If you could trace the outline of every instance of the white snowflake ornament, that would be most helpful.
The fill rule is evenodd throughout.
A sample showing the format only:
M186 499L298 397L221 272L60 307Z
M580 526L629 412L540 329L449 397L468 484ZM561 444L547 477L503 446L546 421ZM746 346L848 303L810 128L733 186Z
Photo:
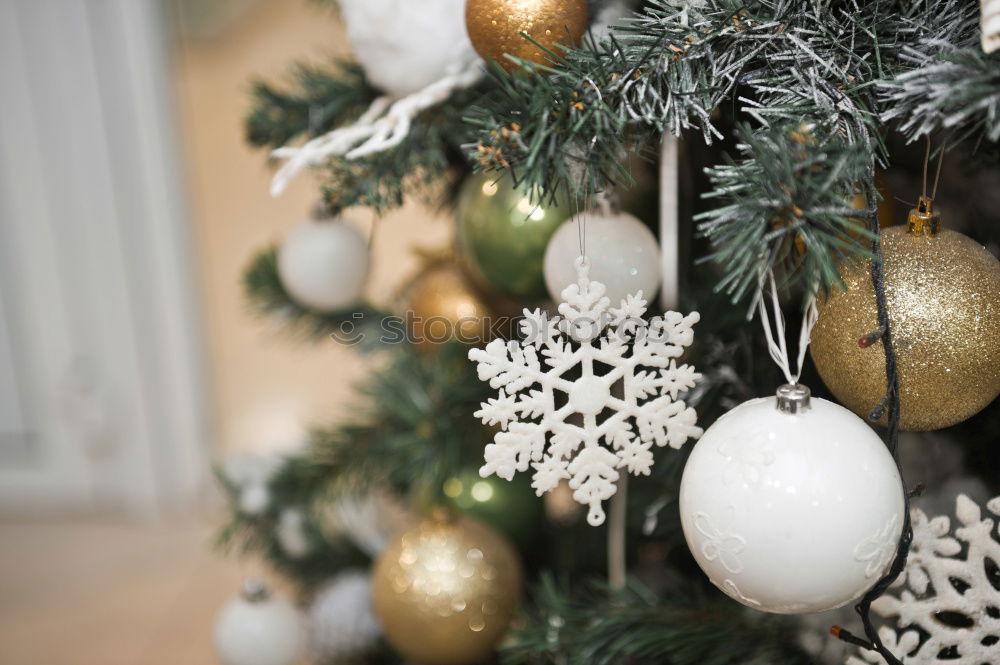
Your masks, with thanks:
M493 474L510 481L516 471L534 470L532 485L539 496L557 487L561 479L568 479L576 501L589 507L588 522L596 527L605 520L602 502L615 494L620 468L634 475L649 475L653 462L652 445L679 448L689 439L701 436L695 410L676 398L680 392L692 388L700 377L690 365L677 366L676 360L693 341L693 325L700 319L697 311L686 316L670 311L645 323L646 304L641 291L622 300L618 308L612 307L602 283L588 279L589 261L583 256L576 260L577 282L564 289L558 317L525 309L521 326L524 342L495 340L482 349L470 349L469 358L478 363L478 377L500 391L474 414L487 425L499 425L502 429L485 449L485 463L479 471L483 477Z
M908 665L975 665L1000 664L1000 534L995 517L1000 515L1000 497L995 497L986 504L986 509L993 517L984 517L980 506L963 494L956 497L956 516L959 524L952 531L949 517L941 516L930 519L919 509L910 510L914 536L904 572L893 586L903 587L898 596L886 595L875 601L872 608L882 617L895 617L897 630L884 626L878 631L882 641L894 655ZM878 653L863 650L847 659L847 665L866 665L885 662Z

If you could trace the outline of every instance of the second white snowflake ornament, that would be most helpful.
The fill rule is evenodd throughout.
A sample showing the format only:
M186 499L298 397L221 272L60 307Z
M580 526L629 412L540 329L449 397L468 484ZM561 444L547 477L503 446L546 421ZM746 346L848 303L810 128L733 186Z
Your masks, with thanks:
M700 320L697 311L685 316L673 311L645 322L646 304L641 291L623 299L618 307L612 307L603 284L589 279L589 262L584 256L576 259L577 281L563 290L559 315L551 318L539 310L525 310L521 327L523 342L495 340L484 349L470 349L469 358L478 363L478 376L500 392L482 405L475 415L488 425L499 425L502 429L485 449L485 464L479 471L484 477L493 474L510 481L516 471L534 470L532 485L539 496L554 489L562 479L568 479L575 501L589 506L588 522L596 527L606 519L602 502L615 494L621 468L634 475L649 475L653 462L652 446L680 448L688 439L701 436L695 410L677 398L679 393L693 387L700 376L690 365L676 365L676 360L693 341L692 326Z
M889 651L908 665L983 665L1000 663L1000 588L998 568L1000 564L1000 496L987 501L984 512L978 504L962 493L956 497L954 523L946 516L929 517L920 509L911 510L914 536L904 572L893 585L902 589L875 600L874 611L884 617L895 617L895 628L885 625L879 628L879 635ZM885 664L885 660L874 651L860 651L858 655L847 658L847 665Z

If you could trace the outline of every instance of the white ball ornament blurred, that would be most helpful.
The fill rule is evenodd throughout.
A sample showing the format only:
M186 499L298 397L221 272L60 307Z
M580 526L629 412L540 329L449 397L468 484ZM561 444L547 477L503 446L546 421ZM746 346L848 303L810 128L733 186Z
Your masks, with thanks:
M401 97L423 89L454 69L478 58L467 35L465 20L465 0L339 0L340 9L355 56L372 84L395 97Z
M303 616L286 599L270 595L262 583L249 580L244 586L242 597L232 600L223 608L216 622L214 640L217 653L224 665L296 665L304 655L307 645L307 632Z
M884 573L894 557L903 526L904 492L895 461L877 434L852 411L826 400L811 397L805 386L785 384L776 396L751 400L726 413L702 435L686 465L680 487L680 513L686 540L697 562L715 585L734 599L754 609L783 614L818 612L840 607L862 596Z
M348 571L338 575L319 590L309 610L309 624L312 649L321 662L334 662L351 661L371 648L381 633L372 608L372 589L370 575L361 571Z
M251 455L239 455L226 460L222 468L224 476L234 489L236 505L240 513L251 516L263 514L270 507L271 499L269 484L273 475L281 465L282 459L275 455Z
M277 543L283 552L290 557L297 559L307 556L313 549L308 530L306 516L302 509L295 507L291 507L281 510L274 532Z
M278 273L283 286L292 299L304 307L322 312L336 311L354 305L361 296L368 275L370 259L367 243L354 227L335 219L312 219L304 222L290 232L282 243L278 253Z
M641 290L644 298L651 301L659 287L661 279L660 249L654 234L636 217L624 212L613 214L591 211L575 216L561 225L549 241L544 258L544 274L547 290L554 300L559 301L562 291L577 280L575 260L581 253L580 234L585 232L585 240L591 264L590 277L606 286L606 296L614 303Z

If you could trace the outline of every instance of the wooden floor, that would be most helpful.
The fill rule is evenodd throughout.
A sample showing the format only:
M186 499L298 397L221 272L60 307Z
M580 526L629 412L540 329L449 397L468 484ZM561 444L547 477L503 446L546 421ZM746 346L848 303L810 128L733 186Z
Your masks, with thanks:
M0 664L9 665L217 665L211 645L211 632L215 615L221 605L238 590L241 570L232 562L214 555L209 548L210 530L207 525L189 519L142 526L123 523L88 521L65 522L45 520L28 522L0 522Z

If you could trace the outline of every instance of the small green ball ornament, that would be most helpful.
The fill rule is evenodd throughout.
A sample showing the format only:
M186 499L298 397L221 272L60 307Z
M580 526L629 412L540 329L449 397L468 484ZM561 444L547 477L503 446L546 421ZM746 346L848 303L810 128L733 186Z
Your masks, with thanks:
M498 178L497 174L477 174L469 177L462 186L457 205L457 226L460 251L477 277L501 293L519 300L543 298L546 294L543 272L543 260L548 241L560 224L574 213L566 201L555 205L537 204L529 193L514 188L511 178L505 174Z
M441 490L448 506L458 512L475 518L491 526L521 545L529 543L537 531L542 515L542 502L535 494L527 477L517 476L510 482L494 476L482 478L475 467L462 470L444 481Z

